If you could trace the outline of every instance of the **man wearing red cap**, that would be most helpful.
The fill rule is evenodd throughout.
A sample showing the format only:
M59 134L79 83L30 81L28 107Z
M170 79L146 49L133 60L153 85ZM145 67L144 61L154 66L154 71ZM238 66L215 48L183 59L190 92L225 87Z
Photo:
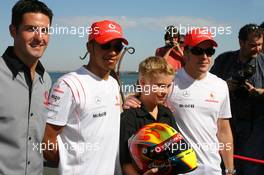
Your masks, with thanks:
M215 52L214 47L218 47L208 30L196 29L189 32L185 37L185 44L184 55L186 62L185 68L179 70L175 78L173 91L168 100L176 117L176 120L182 133L194 148L197 154L199 164L198 169L189 174L202 175L222 175L220 166L221 160L219 153L219 150L224 162L226 170L226 174L234 174L233 157L233 143L232 134L228 119L231 118L230 102L227 84L223 80L208 72L211 62L212 56Z
M117 63L120 58L123 47L123 43L127 45L127 41L123 36L122 27L114 21L103 20L92 24L91 28L92 30L87 45L87 49L90 56L89 63L75 71L65 75L58 79L52 89L47 110L48 119L44 139L45 148L44 153L46 159L59 164L59 174L65 175L80 174L88 174L92 175L101 174L114 174L115 160L117 155L119 140L120 116L120 100L119 89L117 81L109 75L110 71L114 69Z
M195 150L197 154L198 162L198 168L192 172L186 174L197 175L222 175L222 171L220 165L221 161L220 152L226 168L225 173L226 175L230 175L235 173L233 162L233 141L232 134L228 120L231 116L230 103L228 89L226 82L208 72L211 62L212 56L215 52L214 47L217 47L217 43L213 39L211 35L208 31L200 29L196 29L187 33L184 42L185 46L184 50L185 64L184 68L178 70L175 77L173 89L167 100L168 105L171 109L175 117L175 119L181 132ZM129 106L138 107L139 101L131 97L126 100L125 108L128 108Z

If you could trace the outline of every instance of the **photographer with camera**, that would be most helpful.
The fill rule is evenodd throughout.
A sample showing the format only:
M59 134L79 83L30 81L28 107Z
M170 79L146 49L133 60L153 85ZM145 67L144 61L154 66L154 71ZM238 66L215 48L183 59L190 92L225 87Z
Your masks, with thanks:
M261 26L263 33L264 31L264 21L260 24L260 28ZM262 53L264 53L264 47L262 45Z
M222 54L217 57L213 66L210 72L227 81L229 88L232 113L232 118L231 123L234 139L234 150L235 154L252 158L264 160L264 151L263 147L264 141L264 135L262 133L264 129L264 55L262 52L263 36L263 32L261 28L255 24L247 24L240 29L238 39L239 37L240 50L227 52ZM235 161L235 165L238 175L246 175L250 174L259 175L263 174L264 170L264 166L261 164L257 164L237 159Z
M157 49L155 54L156 56L160 56L166 59L168 63L172 65L174 69L175 70L176 70L184 66L185 63L183 57L183 49L180 45L180 36L179 32L176 27L171 25L166 28L166 32L164 36L165 42L165 46L162 47Z

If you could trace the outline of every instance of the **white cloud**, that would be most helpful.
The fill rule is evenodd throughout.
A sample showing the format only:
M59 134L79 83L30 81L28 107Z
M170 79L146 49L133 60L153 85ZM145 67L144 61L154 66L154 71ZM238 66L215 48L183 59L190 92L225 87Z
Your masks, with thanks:
M73 17L61 18L55 19L55 24L59 25L76 26L89 26L95 21L101 20L104 19L108 19L116 21L121 24L124 28L128 29L129 28L139 28L152 29L156 29L160 30L160 28L163 28L169 25L173 25L180 26L178 25L187 26L201 26L199 27L208 26L228 26L230 25L223 22L208 18L207 19L188 16L175 16L153 17L131 17L123 16L119 17L115 16L77 16Z

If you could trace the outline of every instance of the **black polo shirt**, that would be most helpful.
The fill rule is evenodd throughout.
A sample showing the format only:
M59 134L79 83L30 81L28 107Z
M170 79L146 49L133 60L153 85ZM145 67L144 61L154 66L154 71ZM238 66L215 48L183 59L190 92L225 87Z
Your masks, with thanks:
M128 142L129 138L145 125L156 122L163 123L165 123L171 126L178 131L179 131L178 126L177 128L176 122L170 109L162 105L158 105L158 112L157 119L154 118L146 109L142 103L141 108L133 108L126 110L121 114L120 145L120 159L121 165L123 164L132 163L132 159L129 152L128 146Z

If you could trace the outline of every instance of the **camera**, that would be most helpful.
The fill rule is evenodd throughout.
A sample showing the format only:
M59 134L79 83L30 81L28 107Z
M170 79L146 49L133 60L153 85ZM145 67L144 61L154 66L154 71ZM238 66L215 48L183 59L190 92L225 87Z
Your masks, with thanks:
M166 28L166 32L164 36L166 46L171 48L175 46L177 45L175 44L179 44L175 42L175 38L177 38L177 41L179 41L179 37L180 37L179 33L176 27L174 26L169 26Z
M246 83L247 79L248 80L255 74L256 70L256 66L248 63L246 64L245 64L242 70L238 71L238 73L232 77L232 79L237 81L237 87L235 91L235 97L248 97L249 95L248 89L245 83Z
M244 84L246 80L250 79L255 73L256 71L256 66L251 64L248 64L244 65L243 69L239 71L237 75L233 76L233 79L236 80L242 84Z
M178 43L175 42L173 37L170 37L169 39L165 41L166 45L166 46L171 48L175 47Z

